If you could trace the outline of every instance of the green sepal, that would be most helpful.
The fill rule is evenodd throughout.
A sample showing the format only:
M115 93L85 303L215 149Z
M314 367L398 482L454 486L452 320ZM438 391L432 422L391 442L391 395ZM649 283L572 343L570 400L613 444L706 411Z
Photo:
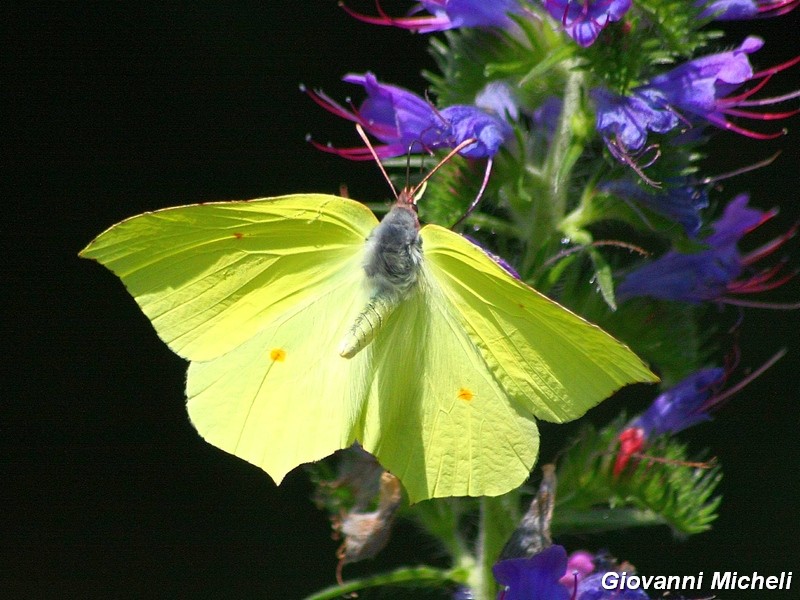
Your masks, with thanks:
M644 458L632 458L623 472L617 477L612 472L619 448L617 437L624 428L625 418L621 417L600 431L588 425L562 455L557 468L558 492L552 527L555 534L596 532L654 525L666 525L679 537L707 531L717 516L716 510L722 497L713 495L722 477L721 469L711 461L702 469L697 457L689 458L686 446L674 438L662 437L655 440L643 450Z

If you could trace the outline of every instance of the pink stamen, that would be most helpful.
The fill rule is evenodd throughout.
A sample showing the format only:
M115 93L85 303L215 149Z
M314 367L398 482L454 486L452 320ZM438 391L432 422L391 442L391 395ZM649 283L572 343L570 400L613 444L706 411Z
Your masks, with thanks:
M705 185L727 179L759 169L770 165L780 155L781 151L779 150L772 156L764 160L728 172L713 176L706 177L698 181L697 183Z
M762 271L748 280L730 282L727 287L728 291L736 293L755 293L772 290L792 279L797 274L791 273L777 279L774 278L785 268L786 261L782 262Z
M720 103L734 103L738 104L741 100L745 100L765 86L773 75L770 74L762 79L760 82L753 87L736 96L730 96L719 100ZM752 81L756 77L749 79Z
M800 54L798 56L785 62L767 69L755 73L751 79L756 79L772 75L791 67L796 64L800 63Z
M311 139L307 140L317 149L327 153L336 155L354 161L363 161L372 160L372 155L367 147L360 147L338 148L334 147L329 144L322 144ZM398 150L395 146L387 145L374 147L379 157L383 158L396 155ZM402 148L399 153L402 154Z
M759 11L763 11L765 12L784 9L788 6L792 6L796 7L800 1L800 0L760 0Z
M577 598L578 584L578 575L574 573L573 578L574 576L574 581L571 595L570 600L576 600Z
M759 18L775 17L784 15L790 12L800 4L800 0L782 0L775 2L768 2L758 7L759 14L760 12Z
M358 122L359 118L357 114L350 112L321 91L308 89L301 85L301 91L305 92L314 102L329 112L335 115L349 120Z
M367 122L360 114L357 108L351 104L351 110L348 110L319 90L310 90L301 85L301 91L305 92L314 102L329 112L337 116L357 123L361 125L377 138L394 138L398 137L398 133L396 129L390 125L378 124L371 120ZM361 159L352 159L355 160L363 160Z
M750 138L764 140L775 139L784 135L788 132L784 129L779 132L771 134L766 134L757 132L741 127L715 115L710 114L706 116L708 121L720 128L732 131Z
M757 223L749 228L745 229L742 235L749 233L757 229L770 220L775 217L778 213L778 208L773 208L768 211L764 212Z
M744 111L731 108L723 108L722 112L729 115L767 121L770 120L778 120L788 118L797 114L800 114L800 109L776 113L761 113L750 111Z
M779 96L754 100L737 102L736 106L762 106L776 104L800 97L800 90L795 91ZM727 103L727 98L720 103Z
M340 7L352 17L363 22L376 25L391 26L412 30L421 30L432 27L435 29L449 24L449 19L434 16L422 17L392 17L384 12L378 0L376 0L376 9L380 16L375 17L359 13L350 8L343 2L338 3Z
M798 229L798 224L797 223L781 236L772 240L742 257L741 262L744 266L748 266L756 262L773 253L795 236Z
M773 75L800 63L800 55L790 60L759 72L750 77L750 81L760 80L755 86L737 95L719 99L717 105L720 113L732 116L764 121L781 120L800 114L800 109L778 112L761 113L747 110L741 110L742 107L756 107L773 105L800 97L800 89L795 91L775 97L750 100L751 97L765 86ZM751 138L763 140L774 139L786 134L786 129L770 134L759 133L736 125L717 115L712 114L706 116L707 120L719 127L733 131ZM792 0L792 2L800 2L800 0Z
M766 281L761 284L745 282L740 287L733 284L729 285L729 289L732 293L743 294L759 293L772 290L782 286L793 279L797 276L797 272L792 272L772 281ZM783 265L778 265L777 268L773 268L767 273L762 273L759 277L775 276L778 271L782 270Z
M723 297L720 301L725 304L748 308L752 308L776 310L796 310L800 309L800 302L792 303L778 303L755 301L729 297Z
M727 382L730 374L737 368L740 363L741 357L741 350L739 344L736 343L729 354L726 355L724 359L725 366L724 367L724 373L722 382ZM734 327L737 332L741 324L741 320L740 319ZM724 383L718 387L724 387Z

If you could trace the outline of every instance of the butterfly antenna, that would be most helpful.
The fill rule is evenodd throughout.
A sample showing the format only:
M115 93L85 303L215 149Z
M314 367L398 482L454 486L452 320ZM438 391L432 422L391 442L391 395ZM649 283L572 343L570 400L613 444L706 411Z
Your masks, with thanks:
M410 168L412 149L416 142L411 142L408 147L406 155L406 162L405 185L405 189L409 189L410 175ZM420 164L422 165L424 161L424 155L423 160Z
M482 183L475 198L465 212L450 228L451 230L457 227L466 220L466 219L475 209L478 205L488 184L489 179L493 165L493 159L489 156L487 163Z
M454 148L435 166L434 166L416 186L408 192L410 197L415 197L417 193L437 171L463 149L477 142L477 138L469 138L459 144Z
M393 193L395 200L399 198L398 193L387 173L381 161L364 131L361 125L357 123L356 125L356 129L359 135L366 145Z

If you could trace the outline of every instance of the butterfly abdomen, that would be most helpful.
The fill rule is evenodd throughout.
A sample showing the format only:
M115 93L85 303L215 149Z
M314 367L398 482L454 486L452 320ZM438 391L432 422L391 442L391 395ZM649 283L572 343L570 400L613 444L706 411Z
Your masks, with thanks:
M369 302L359 314L340 345L339 352L342 357L351 358L373 340L385 321L417 282L420 267L422 260L421 240L419 236L419 224L416 214L409 205L397 204L387 215L370 235L367 241L366 259L364 265L370 296Z
M340 355L346 358L351 358L371 342L387 317L391 314L398 304L393 298L385 296L374 296L357 317L341 344L339 350Z

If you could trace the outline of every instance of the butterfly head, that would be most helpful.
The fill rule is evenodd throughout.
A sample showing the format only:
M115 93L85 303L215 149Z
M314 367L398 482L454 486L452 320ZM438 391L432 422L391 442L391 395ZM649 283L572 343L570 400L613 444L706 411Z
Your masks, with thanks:
M427 186L427 181L424 181L420 184L413 187L408 186L403 188L396 197L396 205L413 211L416 215L418 212L418 202L423 195Z

